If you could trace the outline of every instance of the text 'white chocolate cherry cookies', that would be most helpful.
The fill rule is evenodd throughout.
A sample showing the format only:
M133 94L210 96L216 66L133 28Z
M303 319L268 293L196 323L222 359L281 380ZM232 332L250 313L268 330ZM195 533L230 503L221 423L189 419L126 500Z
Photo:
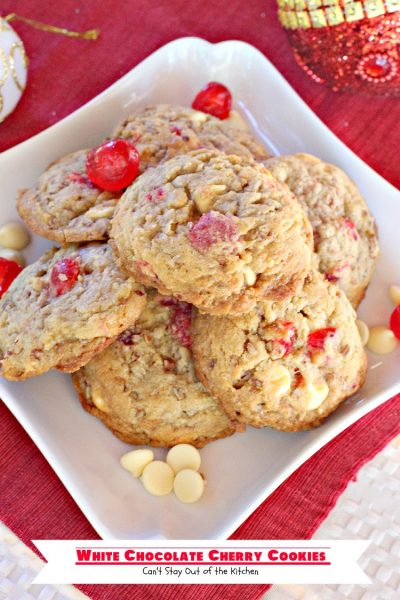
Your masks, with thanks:
M125 443L169 447L179 444L192 444L200 448L209 441L233 434L236 430L235 422L229 419L195 376L189 347L191 342L190 331L192 306L150 292L150 298L144 311L134 327L122 333L116 341L73 376L73 381L85 409L102 420Z
M314 242L318 268L325 276L327 280L338 285L345 293L355 309L363 298L372 276L379 253L379 248L375 221L356 186L342 170L308 154L296 154L272 158L265 162L275 177L286 184L302 204L311 223L314 233Z
M71 373L78 369L109 344L124 330L135 322L145 305L145 289L133 279L122 273L114 259L111 247L106 244L90 244L80 247L73 245L47 251L40 259L23 270L0 300L0 364L2 377L12 380L20 380L44 373L53 367Z
M170 160L156 168L147 171L127 190L119 202L113 221L111 236L113 245L123 268L144 284L155 287L163 294L171 294L198 307L202 311L214 314L238 314L248 311L262 298L281 299L289 297L300 287L310 266L312 251L312 234L310 225L300 205L286 186L277 181L264 167L250 160L214 151L197 151Z
M303 289L286 301L260 303L248 314L238 317L224 317L197 315L192 328L192 345L197 374L207 388L217 398L228 415L248 424L258 427L269 426L280 430L295 431L316 426L346 398L355 393L363 385L366 369L366 357L358 331L354 311L343 292L335 286L325 281L317 270L312 270L306 278Z

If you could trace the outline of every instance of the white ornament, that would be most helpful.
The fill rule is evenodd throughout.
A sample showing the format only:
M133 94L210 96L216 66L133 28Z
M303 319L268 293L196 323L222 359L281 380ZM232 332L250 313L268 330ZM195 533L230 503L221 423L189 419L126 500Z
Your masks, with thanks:
M28 61L23 44L20 38L11 26L5 20L0 18L0 123L12 112L18 103L26 86Z

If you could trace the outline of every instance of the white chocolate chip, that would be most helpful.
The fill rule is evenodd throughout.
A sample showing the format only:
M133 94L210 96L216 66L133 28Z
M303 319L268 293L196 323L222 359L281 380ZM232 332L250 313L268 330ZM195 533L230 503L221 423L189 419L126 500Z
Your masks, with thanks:
M193 122L197 125L204 123L207 119L207 114L204 113L199 111L195 111L197 112L192 113L190 117L192 121Z
M161 496L169 494L173 490L174 477L174 473L171 467L167 463L158 460L150 462L144 469L141 478L141 480L146 490L151 494L157 496Z
M214 203L215 196L225 192L226 190L226 186L222 184L211 184L206 186L200 187L193 191L192 197L196 205L198 210L202 213L208 212L211 207Z
M173 470L176 473L184 469L191 469L197 471L200 467L201 461L201 457L199 452L196 448L189 444L178 444L169 450L166 459L167 463Z
M256 280L256 274L250 267L246 266L243 269L243 274L247 285L250 286L254 285L254 284Z
M398 342L397 338L391 330L386 327L382 326L378 326L370 329L369 339L367 345L368 349L377 354L386 354L392 352L396 349Z
M213 194L217 195L225 192L227 188L225 184L212 184L208 186L208 188Z
M266 376L265 385L265 389L267 393L276 396L281 396L289 392L291 385L291 378L290 373L288 369L282 365L274 364L269 369Z
M95 220L103 218L110 218L114 215L115 207L113 206L107 206L105 207L94 207L88 210L85 216L91 220Z
M129 471L135 478L139 478L142 474L144 469L154 458L154 454L152 450L143 448L131 451L123 455L120 460L122 467Z
M366 346L368 342L369 336L369 328L365 322L361 320L357 319L356 323L360 336L363 346Z
M248 131L249 128L247 123L240 113L234 110L231 110L229 116L225 121L240 129Z
M188 197L183 189L177 189L172 192L168 194L168 206L171 208L181 208L186 205L188 201Z
M12 261L17 262L20 266L24 267L26 263L24 258L23 256L19 251L8 248L0 248L0 257Z
M30 235L26 228L22 224L18 222L9 222L0 228L0 245L6 248L17 250L22 250L27 247L30 242Z
M97 408L103 412L109 412L109 409L106 403L98 391L92 389L91 396L91 398L94 404Z
M395 306L396 306L400 305L400 286L396 285L392 285L390 288L390 295L393 302Z
M285 183L288 177L288 171L286 166L284 165L276 164L275 166L274 164L273 176L274 178L279 180L280 182ZM268 163L266 166L268 170Z
M322 379L317 381L311 381L307 382L304 392L303 405L304 410L314 410L318 408L324 401L327 397L329 393L329 388L325 380Z
M208 212L208 211L211 206L213 202L213 198L209 196L203 195L203 194L200 190L200 194L198 191L194 191L193 195L192 196L198 210L202 213Z
M192 503L198 501L203 494L204 490L204 481L201 475L197 471L190 469L182 469L176 476L174 480L173 487L176 496L181 502L188 503Z

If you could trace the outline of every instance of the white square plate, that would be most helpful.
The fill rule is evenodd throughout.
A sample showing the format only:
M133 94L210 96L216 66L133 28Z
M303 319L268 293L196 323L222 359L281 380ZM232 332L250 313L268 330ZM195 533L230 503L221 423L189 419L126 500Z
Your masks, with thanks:
M228 537L258 505L303 462L341 431L400 390L399 350L382 358L371 355L367 381L362 391L346 402L317 430L299 433L282 433L268 429L260 430L249 428L247 432L210 444L202 451L203 467L208 483L203 499L195 505L183 505L173 496L158 498L149 496L138 482L119 467L119 458L129 447L117 439L96 419L83 411L74 393L68 376L55 372L20 383L0 382L0 396L28 432L98 533L104 538L131 539L215 539ZM213 45L196 38L185 38L173 42L160 49L107 90L70 116L37 136L0 155L0 178L2 189L0 224L16 217L15 196L18 188L32 185L48 163L68 152L98 143L124 115L150 103L170 102L189 105L196 92L209 80L223 81L232 90L237 107L248 119L257 134L274 153L310 152L345 169L360 187L377 219L380 232L382 254L374 279L359 313L371 325L387 322L391 308L387 287L400 279L398 224L400 220L400 194L359 159L324 126L262 54L245 43L233 41ZM35 260L49 243L37 237L31 246L29 260ZM156 456L164 456L164 450L156 450Z

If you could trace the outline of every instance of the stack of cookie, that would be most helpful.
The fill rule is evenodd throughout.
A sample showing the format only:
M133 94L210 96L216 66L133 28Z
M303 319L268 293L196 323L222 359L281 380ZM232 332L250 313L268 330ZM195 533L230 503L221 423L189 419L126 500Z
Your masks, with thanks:
M100 418L123 442L169 447L184 442L198 446L242 430L248 425L294 431L315 426L362 385L366 370L366 358L357 328L354 309L365 294L379 250L374 221L355 186L342 171L308 155L271 158L238 121L220 120L202 112L160 104L126 120L117 127L112 137L132 140L140 154L140 176L122 193L101 190L89 181L85 169L87 150L78 151L52 164L41 177L37 188L20 192L17 204L20 215L34 232L62 244L25 269L0 301L0 358L3 377L18 381L54 368L73 373L73 381L85 409Z

